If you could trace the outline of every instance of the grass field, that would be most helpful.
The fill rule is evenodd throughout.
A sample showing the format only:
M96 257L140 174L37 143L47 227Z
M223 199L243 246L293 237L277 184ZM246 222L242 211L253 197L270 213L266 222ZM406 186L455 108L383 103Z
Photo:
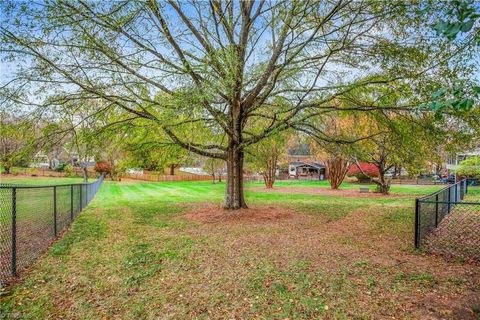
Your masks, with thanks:
M355 195L358 185L346 184L343 191L334 193L328 191L324 182L311 181L277 182L275 191L266 191L257 183L246 184L246 196L250 209L235 213L225 213L219 207L223 197L225 185L206 182L143 183L137 182L106 182L96 198L75 222L70 230L41 257L1 299L0 315L32 319L322 319L478 319L480 312L480 274L478 265L446 261L441 258L412 251L413 235L413 201L415 197L437 190L440 186L392 186L392 196ZM480 194L477 189L471 189L471 195Z

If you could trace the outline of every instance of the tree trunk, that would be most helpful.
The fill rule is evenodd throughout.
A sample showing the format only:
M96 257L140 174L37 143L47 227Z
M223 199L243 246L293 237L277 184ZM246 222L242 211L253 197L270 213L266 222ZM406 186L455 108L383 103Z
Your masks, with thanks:
M399 168L396 166L394 166L394 169L392 179L398 178L396 177L399 176L398 171L399 173Z
M435 168L436 170L435 171L437 175L441 175L442 171L443 167L442 169L442 164L437 163L435 166L437 168Z
M379 188L379 192L385 195L388 195L389 193L390 186L390 182L385 179L385 172L381 170L379 176L380 174L379 180L377 184Z
M10 166L4 166L5 174L10 174L10 168L11 170Z
M171 164L170 167L170 175L174 175L175 165L176 164Z
M86 166L83 166L82 168L83 178L84 182L88 182L88 170Z
M347 172L350 166L351 162L340 157L334 157L327 160L326 163L327 175L330 183L331 189L337 190L345 178Z
M275 176L277 164L277 160L275 156L274 155L272 159L267 160L266 165L265 171L264 171L263 175L266 188L273 188L273 185L275 181Z
M388 170L389 169L385 167L385 163L383 160L382 162L378 162L374 165L378 168L379 172L379 179L377 180L370 177L372 182L376 184L377 186L377 192L387 195L389 194L390 185L390 181L386 181L385 178L385 174ZM357 159L355 162L357 166L362 173L363 174L367 176L369 176L362 168Z
M224 209L233 209L248 208L244 199L243 184L243 171L244 155L243 151L238 149L233 143L230 143L227 152L227 174L226 193L224 203Z

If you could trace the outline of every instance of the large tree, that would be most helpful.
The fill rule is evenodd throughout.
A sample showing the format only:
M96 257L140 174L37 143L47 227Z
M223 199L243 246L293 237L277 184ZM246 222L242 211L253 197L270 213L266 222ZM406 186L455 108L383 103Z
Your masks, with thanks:
M436 48L433 42L424 41L430 34L419 32L415 14L417 6L399 1L229 1L160 2L155 0L139 1L97 1L79 0L36 3L3 0L1 9L4 13L0 29L4 58L19 62L4 88L10 99L21 105L36 106L41 109L73 101L104 100L92 114L98 114L110 108L122 109L124 116L116 121L120 126L128 122L146 121L153 130L162 131L172 143L203 156L225 160L227 164L227 189L224 207L231 209L246 207L243 192L243 168L245 148L288 128L301 130L320 139L329 139L313 118L336 108L329 103L335 97L355 88L397 80L432 75L439 64L429 60L448 61L454 48ZM369 78L364 76L380 70L384 71L379 77ZM252 126L259 118L267 120L263 127ZM372 110L371 106L355 106L355 110Z

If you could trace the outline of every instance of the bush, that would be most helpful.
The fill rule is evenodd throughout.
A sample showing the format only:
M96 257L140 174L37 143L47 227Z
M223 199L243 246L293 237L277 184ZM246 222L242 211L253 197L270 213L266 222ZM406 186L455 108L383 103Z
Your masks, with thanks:
M73 166L70 164L66 164L63 169L63 173L64 172L66 177L71 177L75 176L75 172Z
M474 156L468 158L460 163L456 171L456 173L462 176L470 178L480 178L480 156Z
M10 173L13 175L24 174L28 172L28 168L15 167L11 167L10 169Z
M369 182L371 181L371 177L366 175L362 173L358 173L354 175L356 177L359 182Z
M37 168L33 168L29 167L30 168L26 168L26 171L27 173L32 175L37 174L38 170Z
M364 177L375 178L379 177L379 171L377 167L373 164L369 163L360 162L360 165L362 170L355 164L351 165L348 171L348 175L357 177L359 180ZM362 173L365 172L365 174Z
M65 168L67 165L67 163L59 163L54 169L54 171L59 172L64 172Z
M95 171L99 173L103 173L107 174L110 173L111 169L109 164L106 162L97 162L95 165Z

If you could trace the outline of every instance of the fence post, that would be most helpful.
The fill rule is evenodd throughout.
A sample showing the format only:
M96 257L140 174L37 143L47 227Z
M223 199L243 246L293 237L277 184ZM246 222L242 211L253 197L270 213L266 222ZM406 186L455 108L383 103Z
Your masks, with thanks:
M56 191L57 187L55 185L53 188L54 193L53 206L53 211L54 229L54 235L56 238L57 234L57 202Z
M414 240L415 248L419 248L419 244L420 238L419 240L420 226L420 218L419 213L420 215L419 208L419 198L415 199L415 227Z
M12 189L12 242L11 263L11 270L12 276L16 276L17 274L17 263L16 232L16 216L17 212L16 197L16 192L17 190L14 186Z
M435 199L435 228L439 227L438 226L438 194L437 192Z
M72 222L74 217L73 200L73 185L74 184L70 185L70 216Z
M448 190L448 198L447 202L448 200L447 207L447 214L451 213L450 212L451 206L451 187L449 187Z
M458 184L455 184L455 201L453 202L458 202L458 188L460 187L460 183L456 183Z
M80 203L80 212L83 208L83 184L79 184L80 190L80 195L79 199Z

